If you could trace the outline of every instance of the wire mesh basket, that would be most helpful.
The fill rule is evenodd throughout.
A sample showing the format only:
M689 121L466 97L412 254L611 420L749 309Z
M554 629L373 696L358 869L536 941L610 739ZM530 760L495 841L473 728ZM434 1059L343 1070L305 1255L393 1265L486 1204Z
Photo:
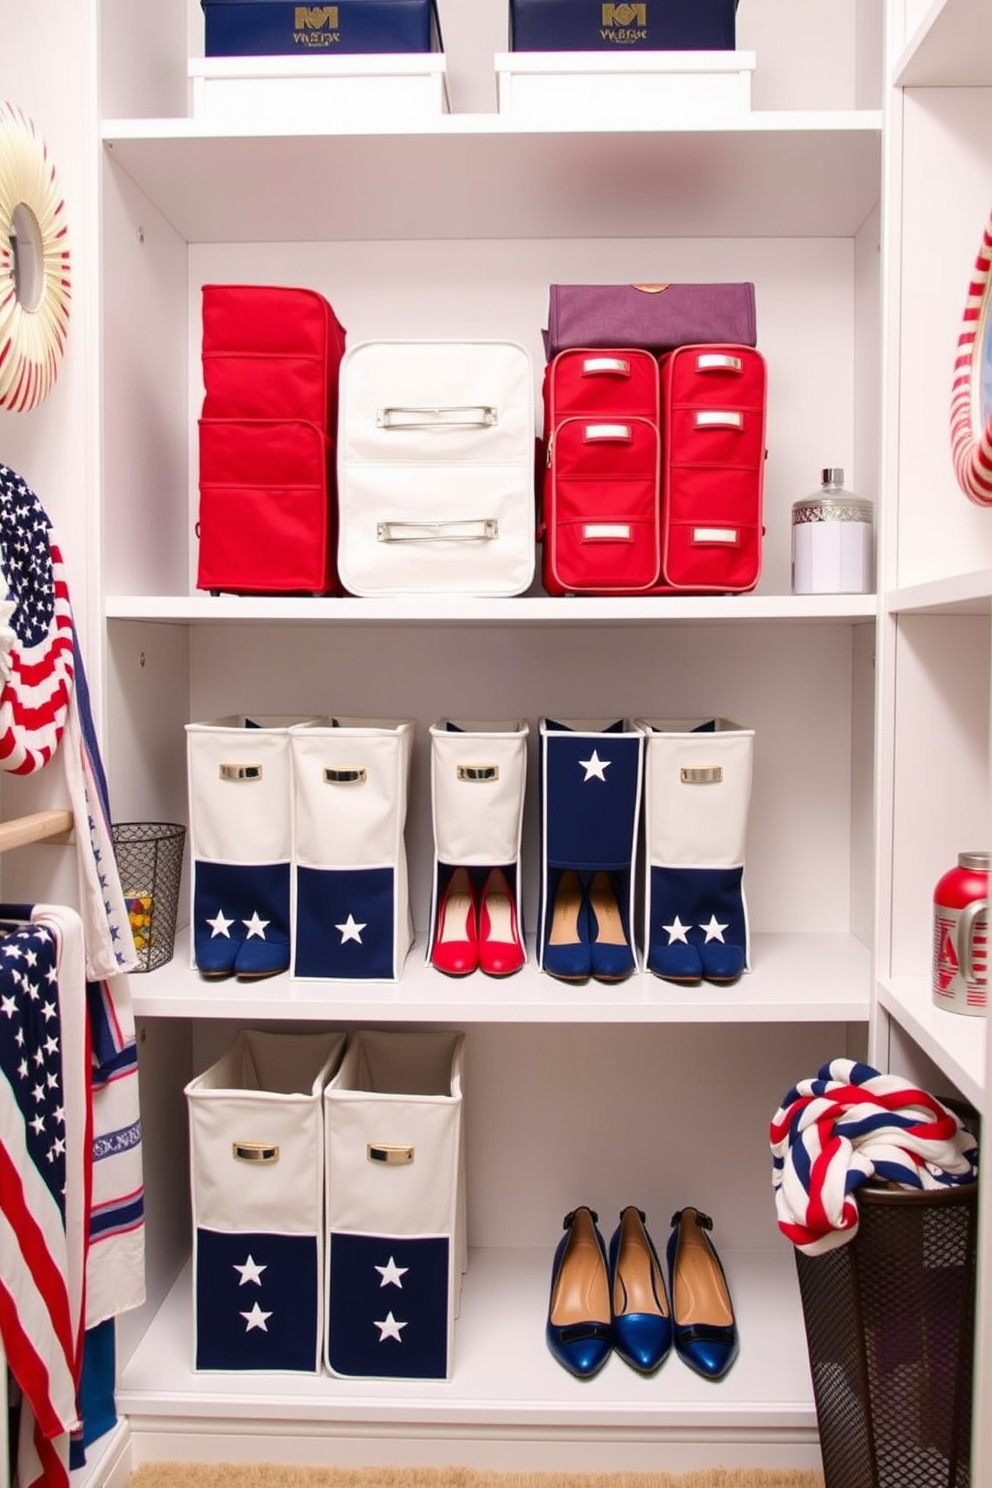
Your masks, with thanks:
M136 971L147 972L155 970L169 961L173 955L186 829L184 825L165 823L125 822L111 825L116 863L127 908L138 961Z
M970 1488L970 1468L978 1183L952 1189L929 1191L859 1188L859 1228L851 1242L816 1257L795 1251L808 1348L826 1488Z

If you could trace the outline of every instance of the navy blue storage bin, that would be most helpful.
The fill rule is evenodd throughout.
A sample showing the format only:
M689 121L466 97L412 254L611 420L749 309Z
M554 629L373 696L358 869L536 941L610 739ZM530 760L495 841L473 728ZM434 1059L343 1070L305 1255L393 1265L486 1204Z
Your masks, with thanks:
M736 43L736 0L642 0L638 3L597 0L509 0L510 50L517 51L694 50L734 50Z
M342 0L330 5L298 5L289 0L201 0L205 21L205 56L253 56L420 53L442 50L434 0Z

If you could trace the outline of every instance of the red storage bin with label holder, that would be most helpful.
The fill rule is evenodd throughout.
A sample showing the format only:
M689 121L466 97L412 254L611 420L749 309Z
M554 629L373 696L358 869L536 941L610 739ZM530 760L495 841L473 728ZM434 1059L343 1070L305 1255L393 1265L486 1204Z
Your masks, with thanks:
M319 426L304 420L206 419L199 423L200 481L198 587L216 592L325 594L336 589L330 472L333 468L333 446Z
M543 386L545 466L542 479L542 518L537 535L542 544L542 581L549 594L646 592L659 582L661 553L659 501L661 438L659 427L659 369L656 357L640 348L573 348L560 352L546 367Z
M666 436L662 468L662 586L676 592L744 592L753 589L760 578L763 534L762 502L765 449L767 377L764 357L751 346L706 344L681 347L661 359L662 421Z

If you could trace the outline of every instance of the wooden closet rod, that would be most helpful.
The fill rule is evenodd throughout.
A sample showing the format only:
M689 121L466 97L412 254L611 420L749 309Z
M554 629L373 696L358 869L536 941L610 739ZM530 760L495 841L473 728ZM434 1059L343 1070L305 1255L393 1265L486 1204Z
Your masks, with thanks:
M48 809L0 823L0 853L37 842L56 840L67 841L74 824L73 814L70 810Z

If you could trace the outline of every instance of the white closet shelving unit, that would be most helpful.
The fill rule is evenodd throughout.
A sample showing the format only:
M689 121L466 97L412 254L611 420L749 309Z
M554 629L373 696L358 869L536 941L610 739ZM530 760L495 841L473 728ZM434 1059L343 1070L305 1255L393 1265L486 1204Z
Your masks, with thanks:
M119 1406L129 1425L133 1461L156 1457L684 1470L713 1464L818 1466L816 1427L792 1253L774 1223L767 1122L790 1085L836 1054L864 1055L985 1107L984 1025L931 1012L928 991L930 891L957 852L989 840L988 733L992 514L971 508L953 484L946 430L950 362L962 299L992 187L992 66L982 0L949 0L932 8L864 0L743 0L738 43L757 52L752 115L713 127L524 129L495 114L494 52L506 49L504 0L441 0L453 109L434 124L304 135L204 129L187 117L186 62L202 24L194 0L165 0L136 17L124 0L89 7L99 57L101 136L91 168L100 193L99 356L102 417L100 582L105 636L96 671L116 818L185 819L184 723L230 712L331 712L418 720L408 838L417 944L398 985L203 984L188 966L188 939L162 971L132 979L139 1022L146 1167L149 1304L122 1319ZM234 281L308 284L330 298L353 343L382 336L509 336L529 347L538 373L549 283L753 279L760 345L770 365L764 578L754 596L659 600L410 601L216 598L194 590L200 285ZM361 1026L369 1022L465 1027L470 1260L448 1384L193 1373L184 1085L243 1025ZM737 987L680 991L644 974L619 988L564 988L529 969L507 982L443 980L423 965L431 863L427 726L438 717L510 718L581 717L726 715L757 730L747 873L754 967ZM742 1355L723 1383L704 1383L673 1358L648 1382L614 1360L584 1385L555 1366L543 1341L551 1256L565 1211L586 1201L610 1230L623 1203L638 1202L662 1245L672 1211L690 1202L710 1211L737 1306ZM852 489L880 500L879 596L796 598L789 593L790 508L828 465L843 465ZM532 755L523 855L528 923L536 912L536 774Z

